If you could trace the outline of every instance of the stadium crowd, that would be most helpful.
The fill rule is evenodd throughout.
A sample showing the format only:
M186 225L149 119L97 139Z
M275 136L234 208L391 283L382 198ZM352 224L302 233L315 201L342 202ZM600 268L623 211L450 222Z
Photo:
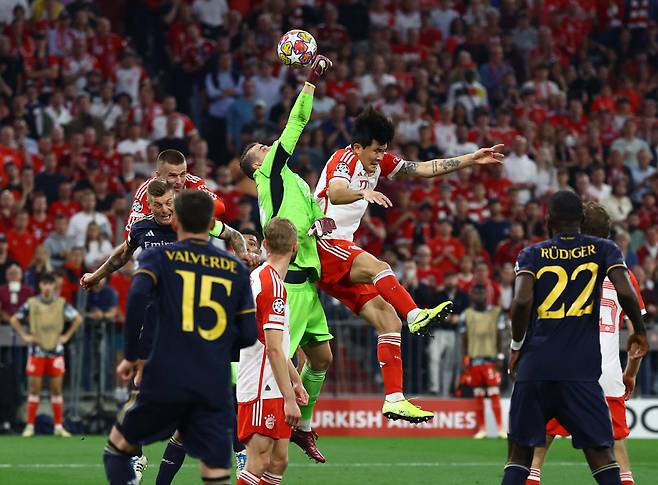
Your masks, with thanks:
M123 239L123 228L135 189L151 174L157 152L172 147L187 155L190 172L202 178L227 204L226 221L238 230L259 227L254 184L240 173L237 158L248 141L270 143L282 129L302 75L278 62L274 46L283 32L300 27L314 34L322 52L334 61L334 70L317 85L312 122L299 143L291 164L314 187L330 154L349 143L352 119L370 103L396 121L396 136L391 150L410 160L454 157L497 142L507 145L505 166L458 173L435 181L385 183L381 191L392 196L395 206L387 212L373 206L362 222L357 243L388 262L419 301L430 303L446 295L459 300L458 309L467 309L471 286L485 284L488 304L510 308L516 255L525 245L546 238L544 202L553 191L566 188L605 206L615 222L614 236L639 281L651 322L658 316L658 6L647 0L475 0L323 1L301 0L130 0L119 14L110 1L5 0L0 7L0 302L3 323L35 291L40 274L55 269L63 295L73 303L81 274L98 266ZM459 319L454 317L426 349L430 391L440 393L439 365L451 383L457 368L454 337ZM86 317L121 319L133 267L127 265L87 302ZM641 394L655 394L658 359L655 350L645 359L638 385Z

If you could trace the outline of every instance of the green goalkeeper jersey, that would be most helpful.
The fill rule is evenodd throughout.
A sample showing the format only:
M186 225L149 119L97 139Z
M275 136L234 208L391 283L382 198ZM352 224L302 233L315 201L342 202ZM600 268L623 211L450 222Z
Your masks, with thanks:
M285 127L279 139L275 141L260 167L253 173L257 186L260 221L263 229L274 216L284 217L291 220L297 228L298 252L295 259L290 266L290 270L307 270L312 281L320 278L320 263L317 251L315 238L306 234L315 220L325 215L315 201L308 184L288 167L287 163L293 152L297 142L310 118L314 96L301 91L292 109Z

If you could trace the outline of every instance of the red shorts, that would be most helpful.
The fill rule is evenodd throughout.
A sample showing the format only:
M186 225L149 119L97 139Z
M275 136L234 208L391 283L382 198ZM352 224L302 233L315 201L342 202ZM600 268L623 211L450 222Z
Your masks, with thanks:
M365 250L346 240L333 239L331 240L318 240L317 246L321 267L321 278L318 284L320 289L340 301L354 313L358 315L365 304L380 294L373 284L355 284L350 281L350 273L354 259Z
M57 377L65 375L65 362L63 354L58 356L50 357L45 357L29 356L26 367L26 375L33 377L42 377L46 374L51 377Z
M490 387L500 386L501 382L501 375L495 363L490 363L486 364L476 365L470 367L470 376L471 380L470 385L475 388Z
M624 439L629 436L630 432L626 418L626 409L624 397L606 397L606 399L610 412L612 423L614 439L619 440ZM547 435L568 436L571 434L554 418L547 423L546 429Z
M237 432L239 441L245 443L253 434L257 434L269 437L275 439L289 439L291 435L291 427L285 422L284 403L284 398L276 398L259 401L259 400L246 403L238 403L237 426Z

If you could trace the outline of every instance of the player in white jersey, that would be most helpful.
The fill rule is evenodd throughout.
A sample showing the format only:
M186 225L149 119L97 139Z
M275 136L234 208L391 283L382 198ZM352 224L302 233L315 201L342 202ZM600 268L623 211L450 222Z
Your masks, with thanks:
M432 413L420 409L407 401L403 394L403 380L400 344L401 340L401 322L398 314L406 319L410 332L414 334L426 334L435 322L446 318L453 304L448 300L431 309L419 309L408 292L399 282L389 265L354 244L353 237L370 202L389 208L393 205L385 195L375 190L380 176L391 178L406 177L436 177L471 166L503 163L502 145L481 149L474 153L447 160L439 159L422 162L406 161L386 151L394 135L394 126L384 115L368 107L356 118L351 145L334 153L324 169L315 192L316 200L327 216L334 219L337 227L331 234L319 240L317 244L322 271L319 287L343 303L377 330L378 336L377 354L382 373L386 398L382 411L389 419L405 419L412 422L423 422L432 418Z
M630 433L627 423L625 400L629 400L634 390L636 377L642 359L629 359L623 373L619 356L620 348L620 330L623 324L627 326L629 333L633 332L632 323L625 316L618 299L617 292L607 276L603 283L600 311L600 341L602 361L602 373L599 381L609 406L615 442L614 453L620 467L620 476L622 485L630 485L634 483L625 441ZM584 206L584 216L581 229L582 233L603 238L609 237L611 225L610 217L601 205L587 202ZM535 448L531 471L525 485L539 485L541 478L541 470L547 451L555 436L569 436L569 432L554 419L547 424L546 448ZM647 314L638 283L633 273L629 271L629 275L636 292L640 304L642 315Z
M289 440L293 426L297 426L301 418L299 406L306 404L308 397L297 371L289 358L290 336L289 310L284 280L290 262L297 250L296 227L287 219L275 217L266 225L263 244L267 254L266 262L251 273L251 285L256 305L258 332L258 339L254 345L241 350L237 378L238 424L238 439L247 446L247 464L239 476L236 485L280 484L287 465Z

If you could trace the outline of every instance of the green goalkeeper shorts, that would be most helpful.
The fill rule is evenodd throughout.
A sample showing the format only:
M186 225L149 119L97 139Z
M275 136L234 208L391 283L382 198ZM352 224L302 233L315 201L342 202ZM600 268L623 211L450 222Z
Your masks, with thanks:
M327 320L319 298L318 291L314 284L308 281L299 284L287 283L284 284L287 292L288 303L290 308L290 356L292 357L299 346L303 347L309 344L318 343L331 340L333 337L329 332Z

